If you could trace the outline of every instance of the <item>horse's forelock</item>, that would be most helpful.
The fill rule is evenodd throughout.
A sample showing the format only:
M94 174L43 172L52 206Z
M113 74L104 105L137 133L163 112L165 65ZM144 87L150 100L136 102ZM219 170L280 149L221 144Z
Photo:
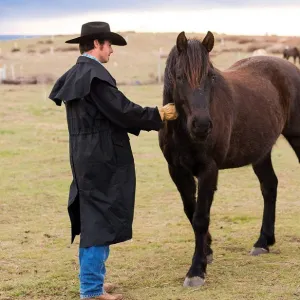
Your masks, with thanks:
M206 76L210 62L208 54L204 48L199 40L195 39L188 40L188 45L187 50L179 54L176 46L172 49L168 57L166 67L165 79L166 83L174 87L176 82L176 68L179 68L183 70L184 75L187 79L191 87L195 88L200 85L201 80Z
M183 66L185 75L188 79L190 85L194 88L200 85L200 83L207 73L209 64L210 64L208 53L206 51L199 40L195 39L191 39L188 43L187 51L182 59Z

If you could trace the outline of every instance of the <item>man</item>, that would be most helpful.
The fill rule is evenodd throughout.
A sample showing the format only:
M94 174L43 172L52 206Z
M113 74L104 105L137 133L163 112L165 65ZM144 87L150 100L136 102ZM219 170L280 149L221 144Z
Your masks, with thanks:
M70 189L68 208L71 224L72 236L71 243L76 235L80 235L79 261L80 265L80 299L117 300L123 299L122 295L107 294L114 287L108 284L104 285L105 271L105 263L109 254L109 245L122 242L132 238L132 224L134 212L135 182L135 174L134 161L127 132L138 135L141 130L159 130L165 121L175 119L177 115L174 106L170 104L159 108L142 107L130 101L118 90L114 79L102 64L108 62L110 56L113 52L111 45L124 46L126 42L123 37L110 31L109 23L101 22L92 22L82 25L81 36L65 43L78 43L82 55L78 58L77 63L58 80L52 90L49 97L58 105L64 102L66 107L68 127L70 138L70 161L73 177Z

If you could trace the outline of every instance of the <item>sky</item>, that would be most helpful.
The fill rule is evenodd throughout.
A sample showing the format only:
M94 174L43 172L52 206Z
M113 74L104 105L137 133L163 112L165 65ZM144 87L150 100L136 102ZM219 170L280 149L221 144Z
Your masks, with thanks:
M182 31L191 32L205 32L209 30L214 32L232 34L257 34L300 35L300 26L299 22L300 10L300 0L202 0L147 0L92 0L86 1L80 0L0 0L0 34L22 34L26 35L33 34L79 34L83 23L90 21L105 21L109 23L112 31L123 31L130 30L152 32L178 32Z

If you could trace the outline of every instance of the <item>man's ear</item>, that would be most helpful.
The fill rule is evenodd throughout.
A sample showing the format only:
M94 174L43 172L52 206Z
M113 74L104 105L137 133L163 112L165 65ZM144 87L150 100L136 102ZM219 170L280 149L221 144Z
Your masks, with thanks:
M92 42L94 42L94 48L99 48L101 46L98 40L96 39Z

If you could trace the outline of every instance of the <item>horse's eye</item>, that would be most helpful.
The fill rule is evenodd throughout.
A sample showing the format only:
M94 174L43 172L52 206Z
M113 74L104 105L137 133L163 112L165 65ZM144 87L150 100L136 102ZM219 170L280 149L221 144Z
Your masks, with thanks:
M211 77L211 81L214 83L216 80L216 75L212 75Z

